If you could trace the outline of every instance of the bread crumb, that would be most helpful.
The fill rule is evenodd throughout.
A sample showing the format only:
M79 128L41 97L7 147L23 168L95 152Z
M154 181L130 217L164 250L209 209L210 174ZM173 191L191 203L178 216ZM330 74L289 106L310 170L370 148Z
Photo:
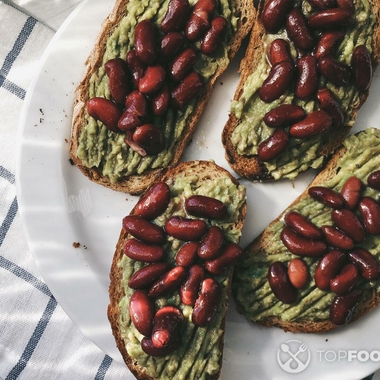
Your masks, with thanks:
M80 243L78 242L73 242L73 244L72 244L74 248L79 248L80 247Z

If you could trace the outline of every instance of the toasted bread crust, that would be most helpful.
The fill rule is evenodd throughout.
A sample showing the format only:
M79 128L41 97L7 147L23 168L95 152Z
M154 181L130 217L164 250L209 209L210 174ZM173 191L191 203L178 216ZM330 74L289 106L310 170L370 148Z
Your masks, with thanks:
M222 134L222 140L225 150L225 157L232 169L242 176L250 180L265 181L274 180L273 176L269 173L265 164L259 159L257 155L243 155L239 154L231 140L231 135L238 125L240 121L233 112L230 112L229 118L224 127ZM240 77L239 83L235 91L234 100L239 100L243 92L243 88L249 76L255 72L264 53L263 37L266 33L263 25L261 21L261 15L265 4L270 0L260 0L254 26L251 32L248 46L245 55L239 67ZM350 108L349 124L331 128L325 138L324 144L320 147L317 155L325 157L325 161L341 144L343 140L349 133L356 118L358 111L368 97L369 91L360 93L358 102ZM372 10L376 17L373 35L372 52L372 62L374 70L377 67L380 55L380 27L379 23L380 19L380 1L376 0L371 0Z
M81 160L77 157L77 153L81 131L85 123L85 115L86 103L89 98L88 89L91 76L102 64L103 57L106 47L106 43L107 39L112 33L126 14L126 5L129 0L116 0L115 6L110 14L103 23L93 49L86 62L85 75L76 90L72 126L70 146L70 156L73 162L82 172L86 176L93 181L111 189L132 194L140 194L161 175L165 168L149 169L140 175L135 174L122 178L117 183L112 183L108 177L103 176L100 169L96 167L89 168L84 165ZM186 147L190 142L193 133L200 117L205 109L213 88L219 76L226 70L227 66L219 66L218 71L212 76L199 96L182 136L174 148L174 155L168 167L176 165L179 161ZM229 54L229 60L232 60L240 46L243 39L249 32L251 28L255 14L255 10L251 0L235 0L234 5L236 10L235 16L239 17L237 32L233 35L228 43L230 47Z

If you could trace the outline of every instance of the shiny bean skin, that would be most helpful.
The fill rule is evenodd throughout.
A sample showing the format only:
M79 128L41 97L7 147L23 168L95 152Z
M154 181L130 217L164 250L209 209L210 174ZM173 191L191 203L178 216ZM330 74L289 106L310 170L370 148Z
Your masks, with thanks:
M315 8L321 10L328 8L331 8L336 7L336 0L308 0L309 3Z
M174 216L169 219L165 224L165 230L167 234L171 236L180 240L187 241L193 241L198 240L206 233L207 229L206 223L202 220L183 218L185 217L178 217Z
M134 37L134 45L136 53L138 57L143 63L147 65L151 65L155 63L158 58L159 54L159 44L157 39L158 33L157 29L154 23L150 20L146 19L146 20L141 21L136 25Z
M277 157L283 153L287 147L289 143L289 137L286 131L278 127L270 136L259 144L258 149L258 157L261 161L266 162L271 160Z
M120 58L115 58L107 61L104 66L107 75L109 80L109 87L111 95L114 101L119 104L124 105L127 94L130 92L129 77L129 70L126 61Z
M168 347L166 347L156 348L153 343L151 338L149 337L144 337L141 342L141 347L142 349L147 355L155 357L164 357L170 354L176 350L179 347L180 343L180 339L177 340L172 346Z
M317 91L318 107L332 117L332 122L334 126L341 126L344 121L344 114L340 104L336 98L330 90L326 88L323 88Z
M308 194L314 199L320 202L329 207L336 209L340 208L344 206L344 200L340 193L326 187L320 186L313 186L308 189Z
M358 269L362 277L368 280L377 280L380 276L380 271L379 273L380 266L375 256L370 253L370 252L363 248L358 248L348 253L348 257L349 261L353 263Z
M341 270L330 282L330 290L339 295L343 295L347 293L352 290L358 279L359 275L358 271L355 265L351 263L347 263Z
M294 8L286 17L286 28L288 35L290 39L299 49L304 50L311 50L314 46L315 43L314 38L311 32L306 18L302 12L300 8Z
M299 258L294 258L289 262L287 271L288 273L289 279L291 283L296 289L300 289L304 288L307 284L309 280L309 271L307 265L303 259Z
M165 82L164 84L160 90L152 96L152 111L154 116L162 116L168 108L170 103L170 90L167 84Z
M295 94L298 98L302 99L306 99L312 96L316 93L318 86L319 79L318 76L317 61L315 57L311 55L306 55L297 60L296 66L297 72L295 87Z
M289 130L289 136L296 138L308 138L317 135L321 134L326 131L331 127L332 123L332 117L322 110L313 111L306 116L306 118L292 125Z
M126 96L125 105L125 109L118 122L118 128L123 131L127 131L132 130L144 123L147 117L148 113L148 105L147 100L143 94L136 90L134 90Z
M193 41L198 39L202 37L205 31L210 28L210 18L216 7L216 0L199 0L195 5L187 23L185 27L185 34L188 40Z
M296 123L296 122L300 121L306 117L306 111L301 107L296 105L290 104L282 104L275 108L274 108L266 113L263 119L267 126L275 128L278 127L284 127L290 124Z
M373 70L372 61L370 53L365 45L360 45L355 47L351 59L351 65L353 72L353 76L355 85L359 91L367 91L369 88L372 80Z
M206 278L201 284L199 295L195 303L192 314L192 321L196 326L200 327L204 327L208 325L214 317L220 303L222 295L222 290L218 282L211 278Z
M285 93L293 78L294 74L294 66L290 63L286 61L281 61L283 62L278 63L272 67L267 77L264 81L259 91L259 97L262 101L266 103L270 103L278 98Z
M172 100L171 104L178 109L182 109L191 101L202 91L203 87L203 83L201 78L199 74L194 71L189 74L172 90L171 95Z
M123 251L125 255L134 260L149 263L158 262L164 259L165 253L164 249L160 246L147 244L135 239L128 239L123 247Z
M314 279L317 287L322 290L327 291L330 287L330 281L340 272L343 267L347 262L346 255L342 252L338 250L331 250L322 257L318 263L314 275Z
M166 241L166 236L164 230L158 226L138 215L129 215L124 217L122 223L123 228L130 234L136 238L146 243L150 244L154 244L163 245Z
M118 121L122 114L122 110L115 103L108 99L100 97L93 97L87 101L87 110L90 116L97 120L101 122L110 130L114 132L119 132Z
M230 242L224 246L222 250L220 255L216 258L211 260L207 260L205 263L205 267L208 272L215 275L219 275L223 273L227 268L231 268L242 253L242 248L238 244Z
M363 242L366 236L365 230L362 224L358 218L353 211L346 209L341 209L335 210L331 213L332 220L338 228L348 236L352 238L355 243L359 243Z
M336 49L343 40L345 35L345 32L341 30L329 30L322 33L320 37L314 50L314 56L318 59L328 56L333 55Z
M174 267L174 268L167 272L160 278L155 282L153 284L150 288L148 294L151 297L155 298L160 297L180 287L180 286L185 280L187 276L187 272L186 268L179 266Z
M129 307L129 311L131 318L132 322L136 328L142 335L146 336L150 336L153 328L153 319L155 312L154 303L145 290L135 290L130 298Z
M190 13L190 6L188 0L169 0L168 8L162 21L160 27L163 33L167 34L171 32L176 32L181 31L184 27L186 23Z
M326 243L321 240L314 240L306 238L298 234L288 227L284 227L281 232L280 236L282 241L289 251L297 255L306 257L308 256L313 257L322 256L326 252L327 248Z
M145 266L134 273L130 278L128 282L128 286L133 289L144 289L148 287L166 272L167 272L169 268L167 263L157 262L158 263L153 263Z
M126 57L126 61L130 71L132 75L132 81L135 88L137 88L140 79L143 75L145 71L146 67L146 65L141 61L137 55L135 50L133 49L127 53Z
M374 189L379 190L380 190L380 170L377 170L373 172L368 176L367 181L368 186Z
M332 247L345 251L349 250L353 248L355 244L352 238L351 238L341 231L333 226L329 226L325 225L327 226L322 226L321 229L323 231L326 242Z
M198 241L191 241L183 244L176 254L176 263L181 266L188 267L194 264L198 256L198 251L200 244Z
M355 13L355 6L353 2L353 0L336 0L339 7L344 9L353 14Z
M188 197L185 201L185 208L188 213L193 216L211 219L224 219L228 215L228 211L226 205L221 201L215 198L210 197L201 195L195 195Z
M148 66L143 75L139 80L138 89L142 94L150 95L155 93L164 85L166 76L166 72L163 66L159 65L153 66Z
M340 192L345 202L345 207L350 208L348 209L353 210L357 205L359 201L364 185L362 181L358 178L354 176L348 178L345 182L342 187L341 192Z
M209 227L209 229L203 237L202 237L198 251L198 256L204 260L208 260L213 259L220 255L220 251L224 242L223 232L220 227L216 226Z
M174 59L170 64L168 68L169 74L171 79L179 83L186 75L190 70L192 70L194 65L197 60L197 52L194 47L189 47L184 50L176 57Z
M197 298L198 298L198 293L202 282L205 278L205 271L202 265L193 265L189 270L189 274L187 279L182 285L179 292L180 294L181 302L186 305L194 306Z
M162 61L167 62L174 58L182 49L185 45L186 40L183 34L179 32L173 32L165 35L161 40L160 57Z
M333 301L330 308L330 320L333 324L338 325L344 325L348 323L352 318L353 313L356 307L359 303L362 297L362 290L354 290L346 295L340 296L336 296Z
M261 18L263 24L265 28L268 33L277 33L282 26L285 22L286 15L293 5L291 1L285 0L271 0L266 2Z
M322 239L323 235L320 229L313 223L308 219L301 214L293 211L294 212L288 212L285 216L284 220L287 226L288 226L296 232L301 235L307 238L312 239Z
M324 30L328 29L332 29L341 28L341 27L351 25L355 20L352 13L343 8L339 8L337 7L316 12L311 15L308 21L309 26L314 29Z
M358 209L362 217L363 222L365 229L369 234L374 235L380 235L380 205L377 201L370 197L364 197L359 200Z
M207 30L202 39L201 44L201 50L203 54L208 55L212 55L216 51L219 42L227 26L227 20L221 16L217 16L211 20L211 27Z
M133 141L137 143L141 147L145 150L148 155L155 155L161 152L164 148L165 144L164 137L162 133L158 127L153 124L144 124L137 127L133 133L132 137Z
M276 64L281 62L286 61L292 64L294 64L293 58L291 55L289 42L285 39L277 38L271 44L269 49L268 58L269 61L272 66Z
M278 261L271 264L269 268L268 275L268 280L271 288L276 297L282 302L286 304L291 304L295 302L297 297L297 290L290 281L286 265L283 263Z
M345 86L349 84L352 78L352 71L350 67L342 62L338 61L330 56L326 56L328 57L323 57L318 60L318 68L322 75L328 80L336 86Z

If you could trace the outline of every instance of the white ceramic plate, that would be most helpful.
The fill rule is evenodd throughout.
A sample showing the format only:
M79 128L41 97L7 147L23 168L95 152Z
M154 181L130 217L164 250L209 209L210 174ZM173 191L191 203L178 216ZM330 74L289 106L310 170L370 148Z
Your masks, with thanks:
M41 67L28 94L22 118L17 170L18 200L27 238L39 269L54 296L83 333L114 359L123 362L117 350L106 315L108 300L109 271L123 216L129 213L137 198L104 188L89 181L69 162L68 145L75 88L83 76L85 62L101 24L113 5L113 0L93 0L82 3L64 24L53 39L43 58ZM309 380L330 378L339 379L360 379L380 368L380 331L377 325L380 309L372 312L355 323L328 334L315 335L286 333L276 328L269 329L255 326L236 313L232 299L226 329L224 358L221 379L294 379L306 376ZM200 123L196 134L183 159L212 159L228 170L220 137L222 128L227 120L229 107L238 78L237 69L241 51L228 71L218 82L208 107ZM248 212L241 243L244 247L303 190L315 174L309 173L294 181L284 181L280 183L258 184L242 181L247 188ZM380 79L375 75L370 96L360 113L354 131L377 126L380 119L378 100L380 93ZM303 372L297 373L296 363L286 351L287 346L294 355L303 342L307 345L306 350L298 355L298 367ZM80 248L74 248L73 243L80 243Z

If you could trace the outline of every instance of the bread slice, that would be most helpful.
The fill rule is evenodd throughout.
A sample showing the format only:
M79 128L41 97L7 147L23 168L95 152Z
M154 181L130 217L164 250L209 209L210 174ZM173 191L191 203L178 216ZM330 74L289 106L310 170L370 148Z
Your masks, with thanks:
M136 0L116 0L113 10L103 23L93 49L86 62L85 74L77 88L74 107L70 147L71 159L86 176L95 182L115 190L138 195L160 176L166 167L174 166L180 159L191 138L197 123L207 103L216 80L226 69L238 50L244 37L248 34L252 26L255 10L252 0L231 0L218 2L217 12L229 20L227 32L223 35L222 44L211 58L203 55L194 70L199 71L205 64L212 74L204 79L205 83L202 91L191 104L181 111L173 111L176 122L170 125L171 113L161 121L166 137L166 148L157 155L142 157L131 149L123 140L125 135L108 131L100 122L96 123L87 113L86 103L90 97L97 96L109 98L108 80L104 72L103 66L108 59L118 57L125 59L127 52L133 48L133 39L134 27L138 21L147 18L152 18L158 25L165 14L169 1L151 0L143 4ZM80 142L81 138L86 142L83 147ZM122 33L117 29L122 24ZM189 4L193 5L196 1L191 0Z
M356 176L361 179L365 186L362 195L378 199L380 192L367 186L367 178L370 173L380 168L380 130L371 128L347 137L323 170L314 179L301 195L260 233L244 250L243 254L236 264L233 282L233 294L235 298L238 310L250 321L267 326L277 326L287 331L312 333L330 330L340 326L331 322L329 316L330 305L335 295L330 289L325 291L317 288L314 279L314 274L317 264L321 257L303 257L309 269L309 281L305 288L299 290L296 302L289 304L283 303L275 296L270 287L267 276L269 267L272 262L280 261L287 265L292 258L298 257L290 252L281 241L280 236L282 230L285 225L284 218L289 211L296 211L306 217L318 227L325 225L333 225L331 218L331 209L309 196L308 189L313 186L323 186L339 192L347 179L352 176ZM351 323L377 306L380 301L380 296L378 292L380 280L367 282L362 277L356 284L354 289L359 289L363 291L362 299L354 310ZM368 234L363 243L355 246L369 250L380 262L380 237Z
M310 168L322 168L328 158L341 143L354 124L359 109L367 97L368 91L358 91L352 84L346 87L335 86L321 75L319 81L319 88L326 86L330 89L341 104L344 115L344 122L341 126L333 125L324 133L305 139L296 139L292 138L286 150L277 157L265 162L258 158L258 145L272 134L274 129L267 126L263 120L265 113L283 103L297 104L304 108L307 114L319 108L315 96L302 101L294 97L294 84L289 85L288 90L278 99L268 104L260 100L258 96L259 89L269 73L270 65L267 59L267 55L270 43L277 38L288 39L285 27L275 34L267 34L262 23L263 9L269 0L259 1L258 11L245 56L240 65L240 80L236 90L232 104L229 118L223 130L222 139L225 150L225 156L231 167L235 171L241 176L253 180L262 181L277 180L283 178L293 179L300 173ZM380 2L376 0L363 1L353 0L356 10L355 14L356 20L352 26L344 27L345 37L336 51L334 58L349 65L353 46L365 43L371 54L373 69L377 66L379 60L380 46L379 42L380 32L379 22L380 16ZM316 10L306 1L294 1L295 7L301 4L308 18ZM358 41L349 41L350 33L354 33L360 29ZM296 61L296 53L292 42L291 55ZM350 92L353 97L346 96Z
M140 342L143 336L139 334L130 319L129 314L129 301L133 291L128 285L128 280L143 264L127 257L123 252L123 248L127 240L132 237L122 228L116 248L110 273L110 279L108 316L117 345L127 365L137 379L217 379L221 370L223 350L223 337L225 325L225 321L233 269L232 265L220 275L214 277L222 287L222 300L218 307L216 315L207 327L196 327L191 320L192 307L181 303L177 290L165 297L155 301L156 308L167 303L176 305L182 310L185 320L181 329L181 344L173 353L163 357L156 357L145 355L140 346ZM192 161L179 164L175 167L167 170L159 180L168 184L171 195L171 200L167 209L164 213L152 221L162 227L171 215L179 215L186 216L184 209L184 199L193 195L206 195L220 200L227 206L228 216L220 220L212 219L206 220L208 225L216 225L222 228L226 240L238 243L243 225L246 212L245 188L225 170L210 161ZM169 238L165 246L167 261L173 264L176 254L183 241Z

